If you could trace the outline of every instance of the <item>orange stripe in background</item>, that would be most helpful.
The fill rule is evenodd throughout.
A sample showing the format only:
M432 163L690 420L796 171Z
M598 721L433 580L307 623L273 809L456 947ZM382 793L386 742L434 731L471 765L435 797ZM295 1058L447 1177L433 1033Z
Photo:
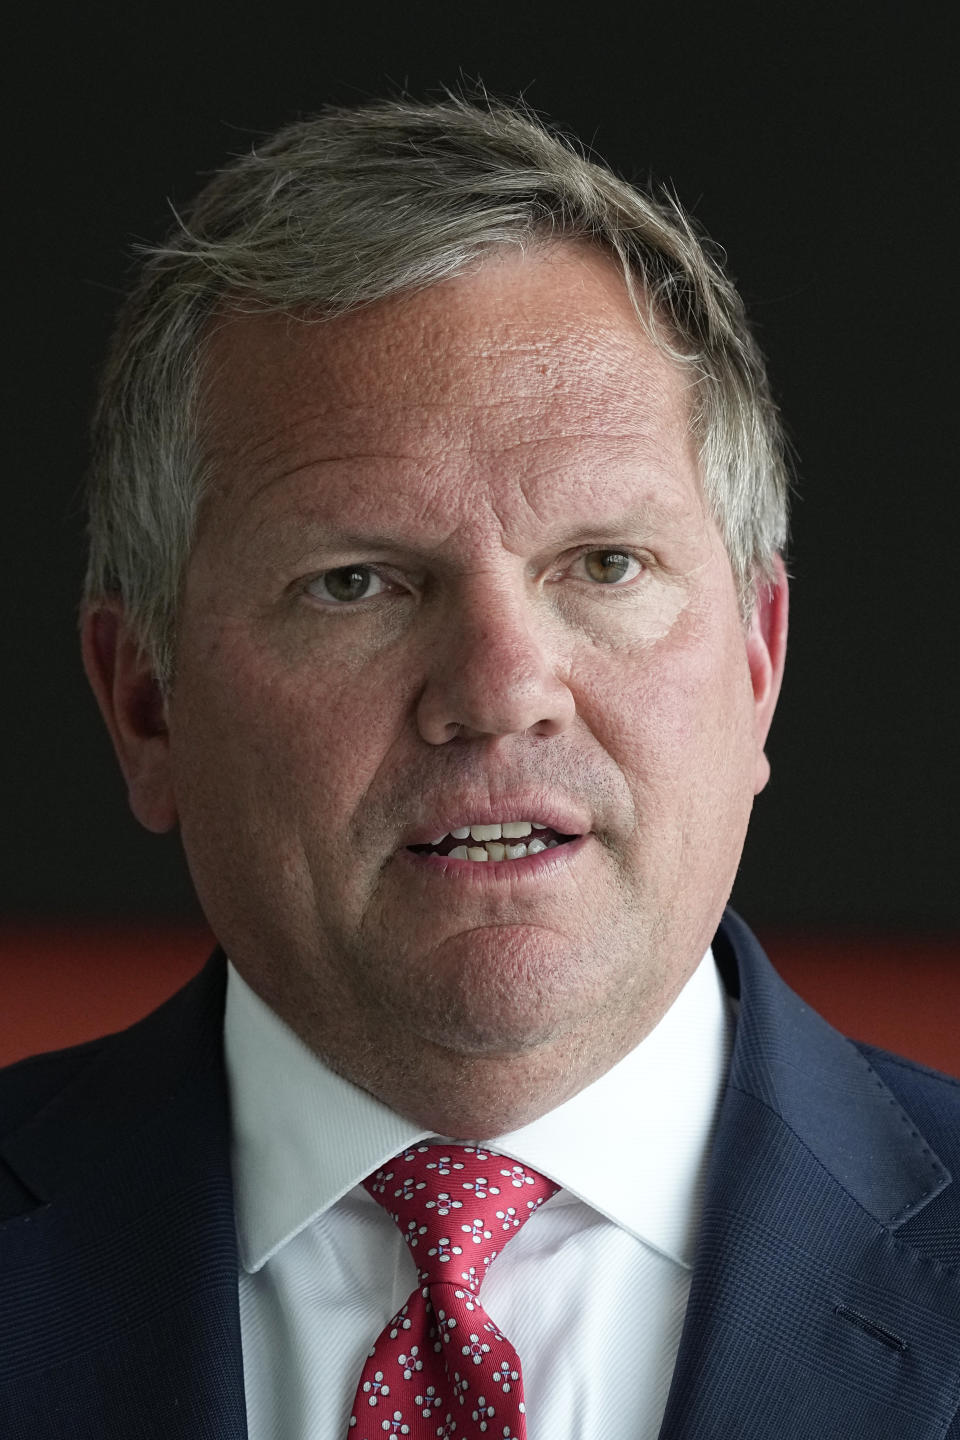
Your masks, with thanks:
M64 1047L126 1027L163 1002L198 971L214 946L209 931L201 926L152 925L148 922L119 925L85 922L0 924L0 1066L33 1053Z
M199 970L213 945L212 937L203 926L138 923L111 925L83 922L0 924L0 1064L102 1035L130 1024L162 1002ZM760 937L784 979L841 1031L960 1076L960 940L950 937L879 936L859 933L809 935L763 931Z

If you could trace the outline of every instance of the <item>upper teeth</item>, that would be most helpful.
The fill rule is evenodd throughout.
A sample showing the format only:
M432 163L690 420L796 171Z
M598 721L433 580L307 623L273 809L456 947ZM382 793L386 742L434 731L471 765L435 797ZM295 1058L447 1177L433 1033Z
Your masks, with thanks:
M453 828L450 834L458 840L472 839L478 842L521 839L529 835L533 829L542 830L548 828L545 823L526 821L514 821L489 824L474 824ZM446 838L446 834L428 842L435 846L441 844Z

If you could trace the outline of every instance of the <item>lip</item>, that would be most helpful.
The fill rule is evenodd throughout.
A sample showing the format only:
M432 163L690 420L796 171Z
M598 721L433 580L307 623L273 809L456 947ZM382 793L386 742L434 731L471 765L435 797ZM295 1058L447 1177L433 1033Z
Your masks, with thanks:
M471 884L477 886L500 886L544 879L552 873L560 873L574 862L593 837L588 833L580 833L576 838L552 849L514 860L480 862L467 860L455 860L448 856L417 853L405 848L401 851L399 857L403 863L410 866L420 879Z
M542 796L518 797L514 794L508 801L492 802L488 799L475 802L465 798L453 802L447 801L432 811L432 817L414 826L401 836L400 844L404 847L429 844L436 839L466 825L475 825L517 821L535 821L562 834L584 837L591 829L591 819L583 813ZM516 865L520 861L486 863ZM474 864L479 862L458 862L464 864Z

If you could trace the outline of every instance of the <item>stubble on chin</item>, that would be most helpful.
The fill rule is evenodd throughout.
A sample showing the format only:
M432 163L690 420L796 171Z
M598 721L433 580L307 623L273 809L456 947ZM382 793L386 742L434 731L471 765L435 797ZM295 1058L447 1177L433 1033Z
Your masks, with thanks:
M660 1017L664 983L660 967L635 963L630 984L602 985L598 976L593 994L583 990L582 966L573 953L546 955L529 940L514 942L514 954L506 959L502 950L484 971L482 955L467 965L448 955L446 978L426 965L423 986L388 983L385 976L410 956L353 957L350 985L307 977L293 986L288 975L270 1001L319 1058L337 1073L420 1126L451 1137L484 1138L507 1132L546 1113L598 1078L634 1046Z

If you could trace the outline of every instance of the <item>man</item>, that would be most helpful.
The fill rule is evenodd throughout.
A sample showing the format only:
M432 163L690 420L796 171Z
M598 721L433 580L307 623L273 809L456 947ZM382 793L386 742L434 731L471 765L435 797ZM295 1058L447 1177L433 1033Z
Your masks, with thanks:
M675 205L638 193L517 110L390 102L295 125L212 180L171 240L153 252L119 325L98 411L83 656L140 822L158 832L178 824L202 906L223 948L189 987L125 1034L15 1067L3 1078L1 1433L6 1437L520 1437L913 1437L960 1436L960 1209L948 1170L957 1160L960 1101L954 1082L843 1040L780 984L742 921L726 913L783 671L786 633L785 486L777 419L737 295Z

